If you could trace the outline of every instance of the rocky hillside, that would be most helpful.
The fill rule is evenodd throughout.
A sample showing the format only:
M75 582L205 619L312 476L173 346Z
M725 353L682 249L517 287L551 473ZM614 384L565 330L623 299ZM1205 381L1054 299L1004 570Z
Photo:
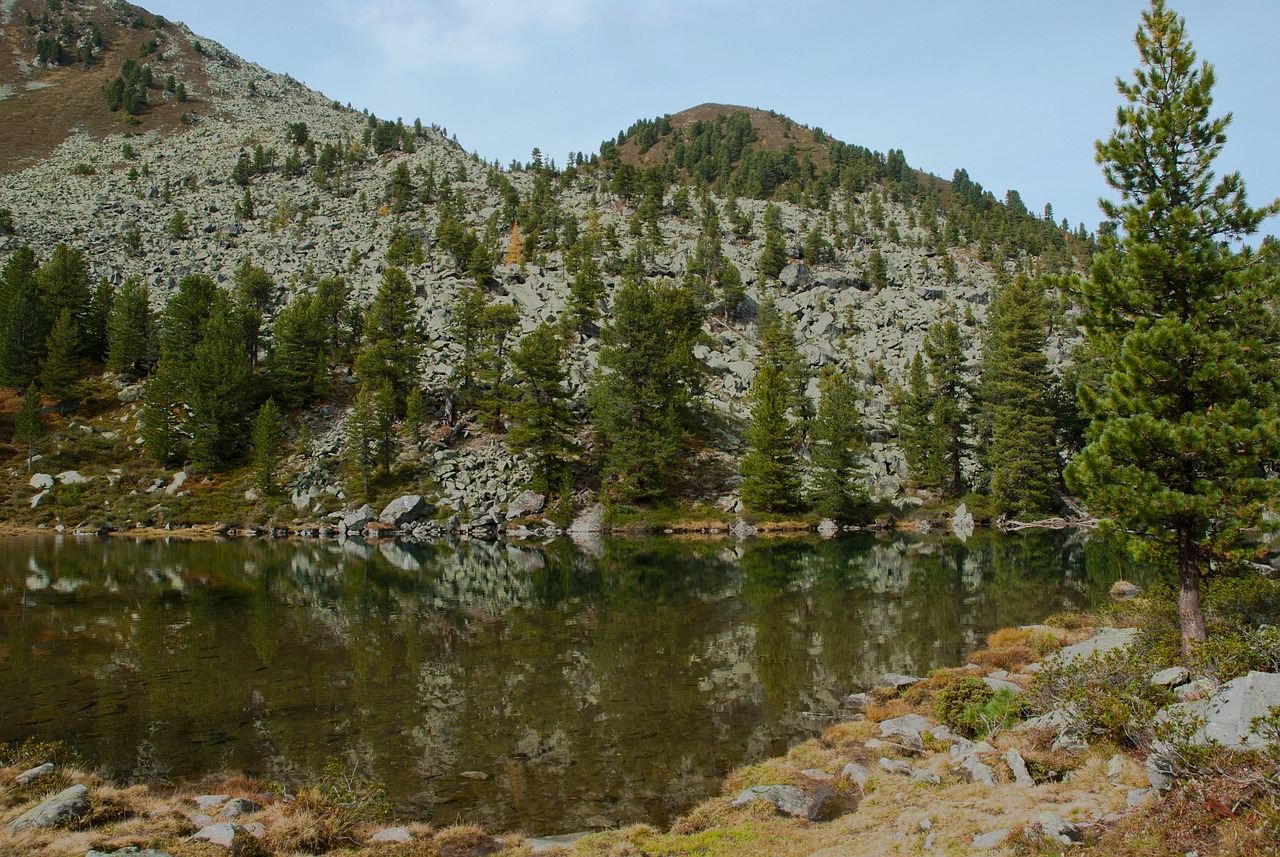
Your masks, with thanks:
M587 225L617 238L616 259L638 252L648 277L682 279L701 233L694 201L707 191L722 215L722 254L742 272L747 298L738 313L709 323L710 341L697 349L709 372L706 397L733 435L747 414L743 401L761 351L753 311L768 295L793 322L802 357L814 377L823 365L842 365L866 385L861 407L870 440L868 482L884 498L898 495L905 472L888 409L890 385L902 379L930 324L952 314L968 332L967 357L976 362L991 288L1015 272L1070 270L1088 255L1089 241L1025 211L1015 194L1000 203L959 173L963 187L914 172L897 151L887 157L836 141L775 114L711 104L638 126L562 170L535 162L505 171L464 150L430 123L396 126L332 101L289 78L240 59L224 46L121 2L63 2L68 56L98 27L103 43L88 62L52 66L32 60L44 5L21 0L0 4L2 36L17 58L0 67L0 129L43 127L19 149L0 141L0 208L11 211L13 232L0 237L0 264L19 246L30 246L43 261L60 242L84 250L92 277L119 285L137 276L162 302L188 274L204 274L228 286L235 267L248 257L275 280L274 308L323 277L344 276L362 305L371 301L394 237L409 235L423 260L406 264L427 349L420 368L423 389L440 403L463 351L450 330L451 306L472 281L436 239L442 219L456 218L477 234L499 262L488 291L516 309L523 333L564 314L569 294L564 225L518 263L504 264L519 208L537 200L575 233ZM517 494L524 469L506 453L502 436L459 437L424 448L422 471L435 500L458 511L497 515ZM342 509L343 397L297 418L289 485L299 515L310 518ZM137 117L109 110L101 89L146 48L153 89ZM779 206L788 261L775 280L759 274L766 196ZM579 411L601 344L588 334L571 348L571 385ZM669 179L659 211L642 212L642 193L618 177L642 180L654 168ZM735 508L733 479L690 498ZM122 442L135 439L138 391L125 391L135 410L120 417ZM606 308L622 279L617 266L605 265ZM389 189L407 170L413 198L408 206ZM1055 326L1049 357L1061 363L1066 327ZM171 75L184 86L181 104L159 85ZM179 212L188 232L172 227ZM737 135L727 148L714 141Z

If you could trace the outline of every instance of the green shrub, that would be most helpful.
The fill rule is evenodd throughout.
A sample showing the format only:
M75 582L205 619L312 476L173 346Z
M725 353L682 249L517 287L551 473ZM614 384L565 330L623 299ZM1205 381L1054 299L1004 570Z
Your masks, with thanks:
M1151 686L1149 677L1172 662L1157 654L1160 648L1153 647L1149 638L1140 635L1128 649L1118 649L1063 663L1053 659L1046 661L1027 692L1028 709L1042 714L1060 706L1071 708L1087 731L1120 743L1139 744L1147 740L1153 717L1162 706L1173 701L1168 689Z
M971 737L976 736L983 725L976 714L995 697L995 692L980 679L972 676L967 676L958 679L939 692L936 703L935 713L943 723L958 733Z

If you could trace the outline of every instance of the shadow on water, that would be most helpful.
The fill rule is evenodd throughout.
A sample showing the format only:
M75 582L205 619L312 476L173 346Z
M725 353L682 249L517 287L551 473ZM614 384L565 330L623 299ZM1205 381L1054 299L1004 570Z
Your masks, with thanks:
M131 780L176 778L232 768L295 785L335 757L385 782L401 813L441 824L462 821L542 832L581 829L592 816L661 824L718 790L721 777L736 766L779 753L831 723L845 695L888 671L915 672L957 664L993 630L1100 603L1115 579L1140 577L1112 544L1051 531L1012 535L981 533L967 543L862 536L830 540L728 541L606 540L589 552L571 543L175 543L59 539L3 541L0 550L0 741L63 739L114 776Z

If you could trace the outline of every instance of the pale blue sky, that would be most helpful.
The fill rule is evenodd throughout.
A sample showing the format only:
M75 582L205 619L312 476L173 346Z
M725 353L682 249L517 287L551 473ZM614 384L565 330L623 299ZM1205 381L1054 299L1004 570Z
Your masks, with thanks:
M303 3L239 0L149 0L148 9L178 21L273 71L287 73L333 98L384 117L443 124L463 146L489 160L526 160L535 146L561 164L569 151L591 152L632 122L712 101L772 109L843 140L881 151L900 147L912 165L949 179L956 166L999 196L1015 187L1035 212L1051 201L1056 216L1094 229L1100 218L1095 199L1106 190L1093 159L1093 143L1114 127L1116 75L1128 77L1138 61L1132 42L1143 0L1078 0L1050 3L1033 0L917 0L896 4L865 0L737 0L313 0ZM1217 69L1216 111L1236 114L1219 170L1240 169L1255 205L1280 195L1280 164L1277 160L1280 4L1272 0L1175 0L1196 50Z

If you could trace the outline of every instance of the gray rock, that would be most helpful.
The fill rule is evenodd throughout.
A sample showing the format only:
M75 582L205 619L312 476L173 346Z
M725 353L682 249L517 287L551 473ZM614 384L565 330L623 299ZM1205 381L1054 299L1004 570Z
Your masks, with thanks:
M191 836L190 839L208 842L214 845L229 849L233 848L237 836L243 836L247 835L259 837L265 833L265 828L259 823L248 825L242 825L230 822L223 822L207 826Z
M921 733L931 728L933 724L918 714L909 714L904 716L885 720L880 723L880 736L917 751L923 751L923 743Z
M998 783L991 768L980 760L976 753L963 759L959 766L968 772L972 781L993 788L997 787Z
M260 812L263 808L261 804L246 798L235 798L226 803L219 813L219 818L226 820L233 820L242 816Z
M942 782L939 776L929 771L922 769L916 769L911 772L910 779L911 783L921 783L938 785Z
M30 500L29 504L31 508L35 508L39 506L42 501L51 493L47 490L44 490L33 496Z
M880 688L891 688L900 691L924 680L920 677L895 673L885 673L875 682L875 687Z
M779 274L779 281L790 289L806 289L812 282L812 272L804 262L795 262L785 266Z
M90 850L84 857L172 857L171 853L154 849L140 849L133 846L129 846L113 852L104 852L96 850Z
M405 843L414 841L414 837L407 828L401 827L386 828L373 835L368 841L369 844L390 843Z
M851 798L825 786L821 786L812 792L791 785L766 785L745 789L731 804L736 807L743 807L758 801L766 801L773 804L779 812L790 817L805 818L811 821L828 821L856 809L856 802Z
M174 495L180 491L188 478L185 471L180 470L174 473L169 484L164 489L165 493L169 495Z
M1173 687L1185 684L1191 678L1189 673L1183 666L1175 666L1160 671L1151 676L1149 681L1152 686L1157 687Z
M29 486L38 490L46 490L53 487L55 483L53 475L42 473L37 473L32 475L28 481Z
M999 847L1008 837L1011 832L1007 829L997 829L984 834L975 835L972 841L972 847L985 850L993 849Z
M506 512L506 521L538 514L545 505L546 496L527 489L517 496L508 506Z
M860 692L847 696L844 705L849 708L862 709L868 706L872 701L871 697L866 693Z
M1167 758L1157 751L1151 753L1145 761L1145 768L1150 786L1155 792L1171 789L1175 779L1174 768Z
M1154 800L1155 790L1148 788L1141 789L1131 789L1126 796L1126 805L1130 807L1135 807L1147 805Z
M835 777L831 774L819 769L805 769L799 772L804 776L816 781L823 782L829 782L834 781Z
M967 509L967 504L961 503L954 511L951 520L951 528L953 532L961 541L965 541L974 534L975 524L973 516Z
M1055 813L1046 810L1038 813L1035 821L1043 834L1066 844L1082 841L1084 837L1081 828L1074 824L1063 819Z
M849 762L842 770L841 775L859 786L859 788L864 788L871 775L871 771L860 764L853 762Z
M19 785L26 785L37 779L52 773L56 769L52 763L46 763L41 765L27 770L19 774L14 778L14 782Z
M1077 659L1084 659L1096 654L1101 654L1128 647L1136 636L1137 628L1118 628L1103 627L1091 638L1080 643L1062 648L1050 658L1060 663L1069 663Z
M1189 737L1193 744L1204 745L1215 742L1228 749L1261 749L1268 745L1267 737L1255 729L1255 720L1267 717L1271 708L1280 707L1280 673L1252 672L1228 682L1209 697L1170 705L1156 716L1157 722L1179 719L1204 724Z
M215 795L202 795L192 798L193 801L200 810L207 811L219 808L223 805L230 799L230 795L224 794L217 794Z
M343 533L359 533L372 522L378 519L377 513L370 505L366 504L358 509L345 515L340 521L339 528Z
M54 478L61 484L65 485L84 484L90 480L77 471L73 470L58 473Z
M1014 778L1015 784L1020 787L1031 788L1036 785L1034 779L1030 776L1023 758L1016 748L1009 748L1004 757Z
M912 773L912 769L910 765L904 761L886 758L880 758L878 763L880 768L888 773L897 775L908 776Z
M1206 697L1214 693L1220 687L1217 682L1209 678L1201 677L1173 689L1174 696L1181 702L1188 702Z
M529 845L533 854L543 853L555 849L570 848L576 841L592 834L588 831L560 835L543 837L525 837L525 844Z
M598 503L589 506L578 515L568 529L569 534L589 534L602 532L605 513L604 505Z
M6 830L17 832L31 829L52 827L58 824L85 814L90 808L87 786L80 784L71 786L24 813L6 825Z
M399 529L424 517L428 511L428 506L420 495L403 495L391 501L383 510L378 517L380 522Z
M1117 783L1122 779L1124 772L1124 758L1119 754L1114 754L1108 762L1107 771L1107 778L1113 783Z

